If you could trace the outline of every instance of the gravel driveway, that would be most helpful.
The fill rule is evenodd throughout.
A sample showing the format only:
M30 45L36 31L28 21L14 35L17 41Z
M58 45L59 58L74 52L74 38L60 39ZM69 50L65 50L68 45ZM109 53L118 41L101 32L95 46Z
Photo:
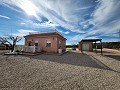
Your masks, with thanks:
M79 66L90 67L102 69L110 69L108 67L100 62L99 62L96 60L85 54L73 52L68 52L62 55L62 56L51 54L43 54L35 56L32 56L29 58L34 59L43 60L48 61L55 62L63 64L67 64Z
M67 53L61 56L51 55L41 55L32 57L18 56L8 56L0 55L0 90L119 90L120 88L120 73L112 71L113 70L106 69L107 66L104 66L107 64L101 62L97 62L94 58L90 58L88 55L84 54L69 52L71 53Z

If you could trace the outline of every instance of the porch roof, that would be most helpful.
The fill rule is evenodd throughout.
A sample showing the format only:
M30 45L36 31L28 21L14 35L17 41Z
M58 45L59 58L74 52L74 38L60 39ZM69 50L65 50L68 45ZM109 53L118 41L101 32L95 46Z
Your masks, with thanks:
M103 39L83 39L79 42L94 42L101 41Z

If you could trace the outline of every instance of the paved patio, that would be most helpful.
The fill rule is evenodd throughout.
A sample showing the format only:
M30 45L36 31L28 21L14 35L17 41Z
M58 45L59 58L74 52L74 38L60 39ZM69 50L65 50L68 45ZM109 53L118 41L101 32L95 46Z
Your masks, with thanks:
M0 90L119 90L120 88L120 73L109 70L109 69L106 65L109 61L107 63L107 59L104 58L104 64L101 62L100 62L88 55L79 53L70 52L61 56L55 55L46 55L44 54L32 57L18 56L13 55L9 56L4 55L0 55ZM100 55L99 57L100 61L102 59ZM113 63L117 65L117 63L115 62ZM117 66L119 69L120 65L119 67Z

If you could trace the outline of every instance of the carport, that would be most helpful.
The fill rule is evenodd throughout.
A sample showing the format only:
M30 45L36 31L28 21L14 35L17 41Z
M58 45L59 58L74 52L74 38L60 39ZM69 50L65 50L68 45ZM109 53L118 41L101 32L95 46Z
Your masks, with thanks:
M98 42L99 40L100 44L101 53L102 55L102 39L82 39L79 43L79 48L81 51L82 53L84 50L93 51L93 45L92 45L94 41L95 43L95 51L97 54L97 50L96 46L97 48L96 42Z

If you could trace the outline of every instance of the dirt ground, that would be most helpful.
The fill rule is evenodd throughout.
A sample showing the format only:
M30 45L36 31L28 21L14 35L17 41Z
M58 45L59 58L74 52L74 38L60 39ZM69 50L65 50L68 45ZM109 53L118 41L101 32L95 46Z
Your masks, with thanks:
M120 61L119 61L115 59L100 55L101 54L89 53L87 52L83 54L82 53L70 52L64 54L60 56L58 55L51 55L43 54L35 56L12 55L8 56L9 55L3 55L3 51L0 51L0 90L120 90Z

